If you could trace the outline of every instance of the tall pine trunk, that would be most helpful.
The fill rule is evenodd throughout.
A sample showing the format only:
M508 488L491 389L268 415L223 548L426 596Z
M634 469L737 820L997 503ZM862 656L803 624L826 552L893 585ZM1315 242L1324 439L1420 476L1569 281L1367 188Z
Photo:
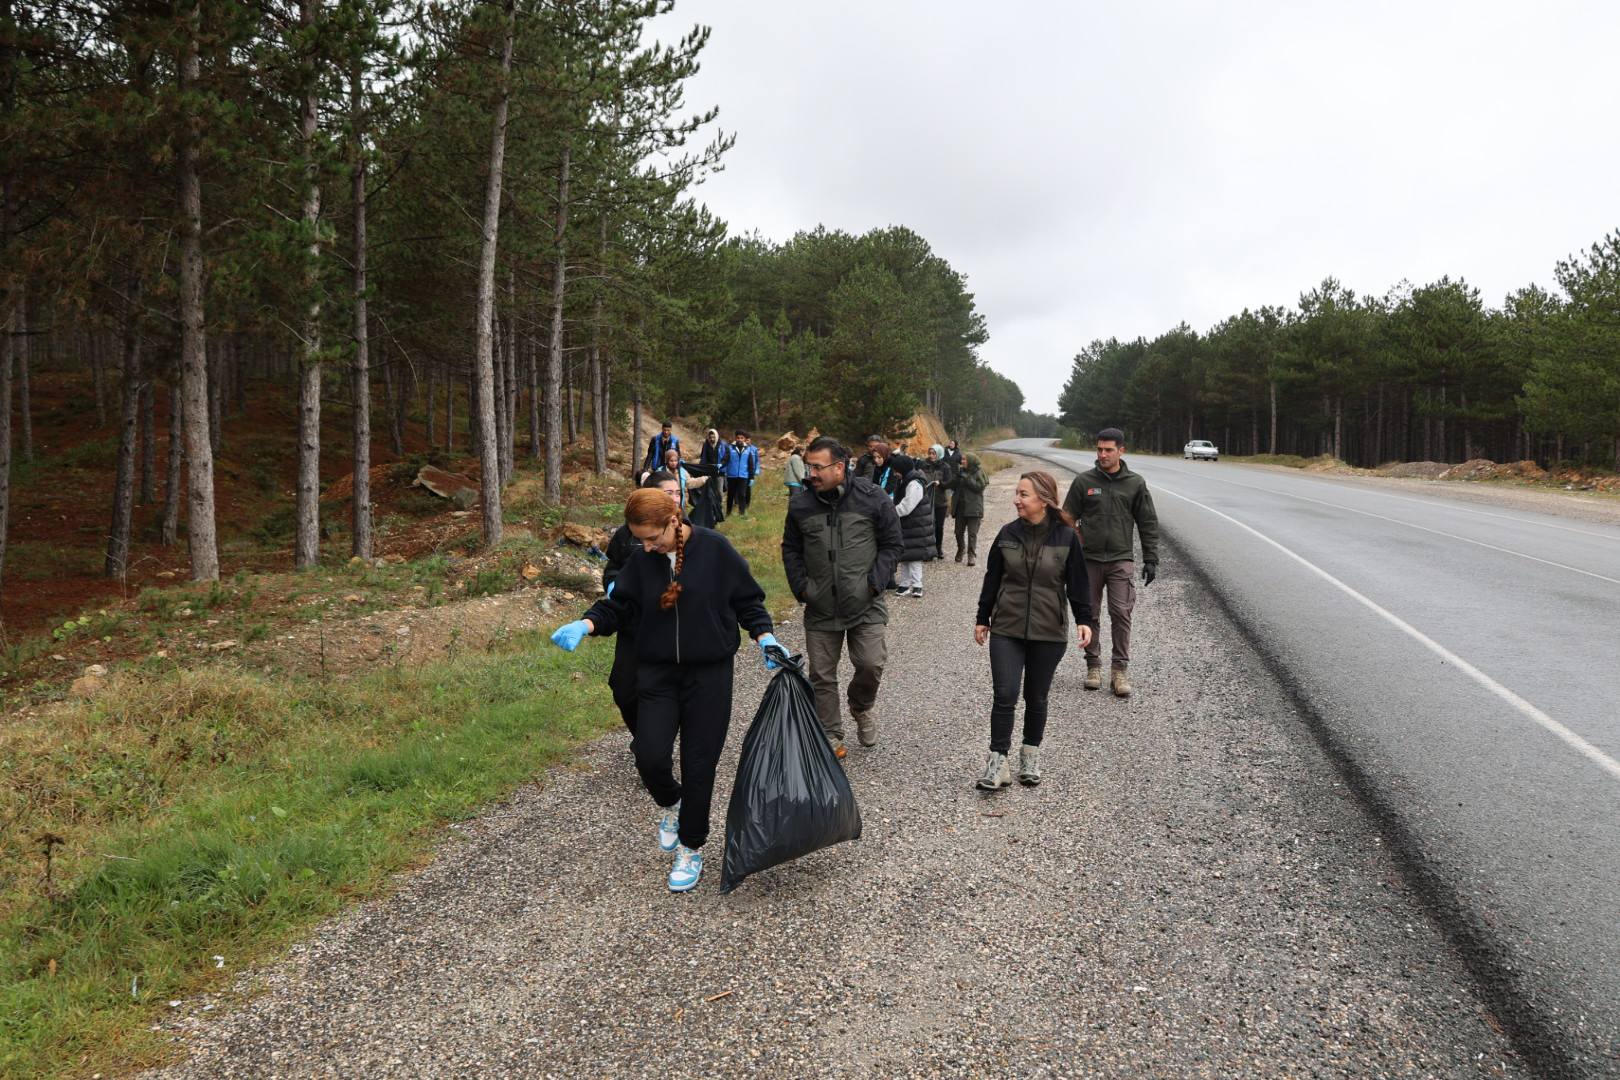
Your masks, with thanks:
M351 65L350 80L352 200L353 206L353 328L355 352L353 374L353 428L352 555L370 560L373 550L369 476L370 466L370 395L369 334L367 300L367 243L366 160L362 142L363 108L363 64L358 54Z
M156 467L155 392L152 380L143 380L140 393L140 430L141 456L139 480L139 505L146 506L153 502Z
M302 223L307 241L303 265L304 313L301 330L303 348L298 397L298 449L295 514L296 524L294 566L305 569L318 564L320 551L319 494L320 435L322 373L319 288L321 191L316 154L319 95L313 55L304 59L299 134L303 161ZM300 0L300 19L307 50L314 52L313 33L318 0Z
M509 80L515 35L516 15L515 0L505 0L503 7L505 22L500 69L500 86L494 109L477 292L477 353L475 366L479 417L478 450L481 467L482 533L486 546L498 544L502 536L501 493L501 468L494 412L496 406L493 369L495 273L508 107L510 93Z
M546 445L545 478L545 496L553 503L561 502L563 414L563 321L566 279L566 231L568 215L571 160L571 146L565 141L561 156L554 226L555 262L552 284L550 335L545 382L545 441Z
M28 296L25 282L19 278L16 288L14 324L15 351L17 374L17 391L20 426L20 449L22 460L30 464L34 459L31 399L30 360L31 356L28 315Z
M538 302L535 306L534 330L527 336L527 373L528 389L529 455L532 461L540 461L543 455L540 433L540 371L538 329Z
M104 564L104 576L123 581L128 571L141 390L140 356L142 344L139 323L140 282L136 280L129 283L130 309L126 316L121 352L119 408L119 430L110 524Z
M192 104L183 118L178 159L181 201L179 306L181 327L182 405L188 473L188 543L193 581L210 581L219 579L213 465L208 422L208 379L203 302L204 277L201 186L198 166L201 119ZM201 33L200 0L194 0L189 10L187 34L179 59L178 79L182 100L192 97L200 77L199 40Z
M1274 455L1278 453L1278 422L1277 399L1277 384L1274 378L1269 383L1269 409L1270 413L1269 434L1269 448L1268 453Z
M181 380L176 380L169 390L169 437L166 467L165 494L160 523L160 544L171 546L177 543L181 484L181 470L184 463L185 433L184 426L184 400Z

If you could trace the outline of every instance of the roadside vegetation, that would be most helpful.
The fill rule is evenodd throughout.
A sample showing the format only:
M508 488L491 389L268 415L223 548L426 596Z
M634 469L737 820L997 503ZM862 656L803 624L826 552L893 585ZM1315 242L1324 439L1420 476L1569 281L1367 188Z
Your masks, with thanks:
M130 664L112 671L91 697L42 701L15 712L0 732L0 760L10 779L0 798L0 1074L36 1077L83 1075L157 1062L172 1050L150 1027L174 1000L225 988L243 967L272 957L297 935L346 904L386 889L389 875L419 863L444 836L438 829L501 797L619 722L605 684L613 646L598 641L569 656L549 647L548 629L577 615L597 593L598 577L581 575L518 599L552 606L554 614L540 628L450 642L432 662L382 662L324 675L249 666L232 657ZM379 608L446 574L444 555L394 565L334 567L330 575L280 575L155 592L132 618L150 632L251 608L264 593L297 583L306 590L284 602L318 612L335 605L346 618L357 590ZM777 472L761 472L750 516L729 519L722 529L754 567L775 613L792 611L779 551L785 492ZM491 554L500 591L529 587L517 566L545 553L519 545ZM76 633L125 632L98 615ZM460 593L477 596L485 569L464 577ZM211 632L236 631L223 620Z

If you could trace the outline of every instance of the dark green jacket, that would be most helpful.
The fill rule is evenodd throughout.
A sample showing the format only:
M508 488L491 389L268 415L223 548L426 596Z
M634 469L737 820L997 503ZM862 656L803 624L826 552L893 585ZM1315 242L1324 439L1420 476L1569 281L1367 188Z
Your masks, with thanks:
M888 622L884 593L903 551L901 524L892 501L885 492L866 479L851 476L838 494L826 498L809 487L790 499L784 527L782 554L787 580L795 598L805 605L804 626L809 630L845 630L858 625Z
M1075 531L1051 514L1044 536L1039 536L1020 518L1002 527L991 547L975 620L1000 635L1027 640L1068 642L1078 625L1091 622L1086 554Z
M1117 473L1109 474L1096 467L1078 475L1072 483L1063 507L1079 523L1087 560L1095 562L1129 561L1134 559L1133 527L1140 536L1143 564L1158 564L1159 531L1155 509L1146 481L1122 460Z
M929 493L936 515L944 514L948 507L950 494L954 487L957 475L956 467L948 460L942 459L937 461L924 461L919 463L919 467L928 475L931 485Z
M988 476L982 468L977 455L967 454L964 466L957 475L952 516L959 518L982 518L984 514L984 498L983 493L988 482Z

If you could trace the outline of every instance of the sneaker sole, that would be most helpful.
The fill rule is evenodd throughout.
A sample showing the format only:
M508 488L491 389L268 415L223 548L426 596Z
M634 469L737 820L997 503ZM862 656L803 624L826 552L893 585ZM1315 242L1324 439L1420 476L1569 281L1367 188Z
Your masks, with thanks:
M661 838L659 841L659 847L662 852L667 853L673 853L678 845L678 836L675 841L665 844Z
M700 878L684 885L678 885L674 883L669 883L668 888L671 893L683 893L693 891L699 883Z
M1040 784L1040 777L1028 777L1020 776L1019 783L1027 787L1034 787Z

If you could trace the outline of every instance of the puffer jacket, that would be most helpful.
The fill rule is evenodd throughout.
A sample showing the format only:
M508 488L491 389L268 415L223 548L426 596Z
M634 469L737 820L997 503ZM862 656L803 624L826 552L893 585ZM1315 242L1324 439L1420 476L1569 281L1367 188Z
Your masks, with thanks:
M855 476L826 496L809 487L793 496L788 505L782 543L783 564L793 596L805 606L804 626L810 630L845 630L857 625L887 623L888 616L883 594L901 556L903 544L900 522L890 497L867 480Z
M1031 556L1032 527L1020 518L1002 527L992 543L978 605L976 624L989 626L995 634L1029 640L1068 642L1078 625L1091 621L1086 555L1077 532L1050 511L1038 551ZM1066 618L1065 605L1073 619Z
M900 518L903 546L901 562L925 561L933 558L935 551L934 522L934 505L929 489L929 475L912 462L906 460L898 463L897 468L912 466L904 475L899 485L900 499L895 508Z
M1064 509L1076 520L1086 540L1086 557L1095 563L1134 560L1133 528L1140 536L1143 564L1158 564L1159 533L1155 507L1145 479L1133 472L1122 460L1116 473L1108 474L1097 466L1080 474L1072 483L1064 502Z
M957 475L955 497L952 513L956 518L982 518L984 514L984 491L988 483L988 476L983 470L977 455L969 454L965 457L965 466Z

